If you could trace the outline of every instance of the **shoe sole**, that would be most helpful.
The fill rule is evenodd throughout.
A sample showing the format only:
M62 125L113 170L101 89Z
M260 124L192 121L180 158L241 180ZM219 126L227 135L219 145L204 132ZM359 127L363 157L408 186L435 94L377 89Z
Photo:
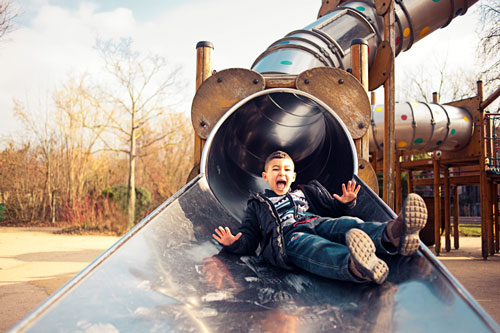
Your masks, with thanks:
M406 256L411 255L417 251L420 245L419 232L425 227L427 220L427 210L425 202L418 194L410 193L406 199L402 209L403 223L403 229L398 250L401 255Z
M387 278L389 271L387 264L375 255L376 249L374 244L370 237L363 231L359 229L351 229L346 235L346 243L351 255L351 257L359 271L366 276L372 281L378 284L382 284Z

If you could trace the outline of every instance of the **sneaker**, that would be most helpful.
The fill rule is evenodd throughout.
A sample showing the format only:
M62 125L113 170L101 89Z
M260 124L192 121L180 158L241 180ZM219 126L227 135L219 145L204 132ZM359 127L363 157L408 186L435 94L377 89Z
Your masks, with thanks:
M386 229L387 236L393 245L397 247L400 254L404 256L409 256L416 252L420 244L419 232L423 229L427 221L427 209L424 201L418 194L410 193L404 202L402 210L397 218L388 222Z
M359 229L351 229L346 234L346 243L351 255L350 258L352 264L351 267L351 271L358 277L381 284L385 281L388 275L389 271L387 264L376 256L375 253L376 249L374 244L370 237L363 231Z

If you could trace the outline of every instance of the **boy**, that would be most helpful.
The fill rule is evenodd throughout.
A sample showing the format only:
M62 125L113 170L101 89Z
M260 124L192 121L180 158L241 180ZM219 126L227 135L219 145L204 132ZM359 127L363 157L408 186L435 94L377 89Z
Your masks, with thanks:
M387 264L376 256L375 252L390 254L412 255L419 247L419 232L425 225L427 217L427 209L421 197L415 194L409 194L398 217L385 223L375 222L364 222L358 218L347 216L348 211L354 207L360 187L352 180L342 186L342 197L336 194L332 196L319 182L313 181L307 185L298 186L297 190L290 192L290 186L295 181L294 162L288 154L282 151L275 151L268 156L262 177L270 186L263 194L251 194L245 216L237 234L233 235L229 229L218 226L212 236L229 251L238 254L251 254L260 246L262 256L273 265L291 270L294 266L324 277L347 281L384 283L389 271Z

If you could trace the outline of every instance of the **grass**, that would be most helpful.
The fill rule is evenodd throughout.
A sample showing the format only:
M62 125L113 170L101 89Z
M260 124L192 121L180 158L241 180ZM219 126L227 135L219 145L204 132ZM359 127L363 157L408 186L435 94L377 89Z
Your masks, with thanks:
M481 235L481 227L480 227L461 226L460 225L459 231L459 235L461 236L476 237L480 237Z

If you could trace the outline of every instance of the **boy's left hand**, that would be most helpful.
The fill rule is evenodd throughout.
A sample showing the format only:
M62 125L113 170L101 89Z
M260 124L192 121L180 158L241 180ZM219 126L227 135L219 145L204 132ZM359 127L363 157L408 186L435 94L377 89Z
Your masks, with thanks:
M360 190L360 186L359 184L356 188L356 182L354 181L349 181L347 186L347 188L345 184L342 184L342 188L343 194L342 196L336 195L338 194L333 194L333 197L339 201L343 203L348 203L356 199L357 195Z

